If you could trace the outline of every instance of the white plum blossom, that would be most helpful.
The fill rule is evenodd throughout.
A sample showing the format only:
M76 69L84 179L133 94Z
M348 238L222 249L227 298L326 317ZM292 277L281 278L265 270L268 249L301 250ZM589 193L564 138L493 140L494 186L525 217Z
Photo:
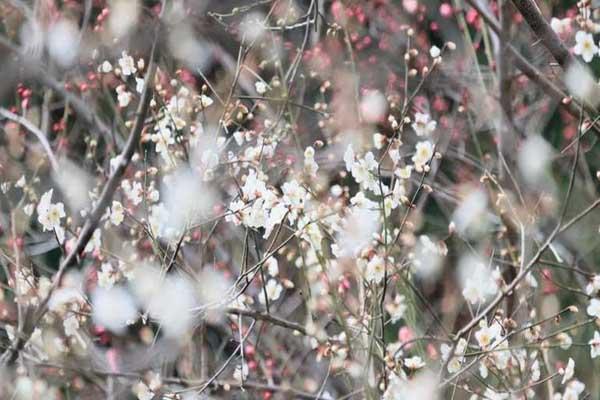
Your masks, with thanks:
M596 318L600 318L600 299L592 298L594 299L591 299L586 311L587 311L587 314Z
M380 223L377 219L377 212L376 210L377 204L366 198L362 192L358 192L356 196L351 199L352 209L348 216L342 220L337 228L338 234L336 242L332 247L333 252L336 257L351 257L356 256L368 245L374 234L379 228Z
M451 373L455 373L459 371L465 359L464 355L468 344L465 338L460 338L455 348L453 357L448 363L447 370ZM445 343L441 345L440 350L442 357L442 362L446 362L451 353L452 347Z
M404 365L408 368L414 370L423 368L426 365L424 361L418 356L414 356L409 358L404 359Z
M31 203L27 204L23 207L23 209L24 213L29 217L31 217L32 216L34 211L35 211L35 204Z
M124 208L121 203L117 201L113 201L110 210L110 220L113 225L118 226L123 222L124 218L125 212Z
M560 332L556 337L556 338L559 342L560 348L564 350L568 350L571 346L573 342L573 341L570 335L564 332Z
M421 113L417 112L414 117L414 121L412 127L417 135L418 136L428 136L432 134L435 130L437 126L437 122L431 119L430 114Z
M330 194L335 197L338 198L343 194L343 189L340 185L334 184L336 185L332 185L330 189Z
M268 192L266 186L264 179L258 175L254 169L250 169L246 177L246 181L242 187L242 192L244 195L246 200L253 200L264 195Z
M305 149L304 156L304 171L309 175L315 177L319 167L314 158L315 154L315 152L314 148L309 146Z
M576 45L573 49L574 54L581 55L584 61L588 63L592 61L593 57L598 53L599 48L595 43L592 34L584 31L578 31L575 37L576 41Z
M259 295L259 299L262 304L266 304L265 291L268 299L269 303L278 300L281 295L283 288L281 284L274 279L270 279L265 286L265 290L261 290Z
M117 98L120 107L123 108L127 107L130 103L132 99L132 94L128 91L127 90L125 85L120 85L116 88Z
M26 180L25 175L22 175L16 183L15 181L15 187L24 188L26 184Z
M292 181L286 182L282 185L283 199L282 199L285 204L295 209L302 209L308 197L308 193L305 188L300 185L297 180L290 180Z
M352 164L351 171L352 175L357 183L359 183L362 187L371 191L379 195L381 188L386 189L388 188L379 182L377 175L378 164L372 152L367 152L363 159L359 159Z
M490 363L500 370L504 370L509 367L509 363L512 357L511 352L509 348L508 340L506 340L499 335L489 349L495 350L489 355L488 359ZM520 361L521 364L524 365L524 361ZM514 357L518 358L518 354Z
M535 382L539 381L541 376L540 366L539 364L539 360L535 360L533 364L531 366L531 370L530 381Z
M53 189L51 189L43 194L38 204L36 209L38 216L38 221L42 226L44 231L54 231L62 244L64 238L64 229L61 225L61 219L65 217L64 205L62 202L52 203L51 201L53 193Z
M462 292L464 297L472 304L476 304L484 301L488 298L490 294L495 294L497 290L496 286L486 283L485 288L479 286L480 282L475 279L468 279Z
M480 329L475 334L475 338L482 349L487 349L492 343L495 340L500 336L502 329L500 325L495 321L489 326L485 320L480 321Z
M441 55L441 51L438 47L434 45L435 46L431 46L429 53L432 58L436 58L440 56Z
M63 203L59 203L53 204L51 200L53 192L53 189L51 189L43 194L39 202L36 210L38 214L38 222L40 222L45 230L51 230L60 225L60 220L65 216L64 207Z
M200 97L200 101L203 109L210 107L214 102L211 98L203 94Z
M78 320L76 314L71 314L63 320L63 324L64 330L66 336L76 336L80 325Z
M267 271L269 275L273 277L277 276L279 272L278 263L277 259L274 257L269 257L265 262L265 266Z
M561 400L579 400L581 394L585 389L585 384L577 380L573 380L569 382L562 396Z
M369 180L372 174L371 171L373 171L376 167L375 161L373 155L369 152L364 159L358 161L353 163L351 170L353 176L357 183L365 182Z
M140 381L134 386L132 391L136 396L138 400L151 400L155 398L155 394L145 383Z
M244 143L245 139L245 135L243 131L239 130L238 130L234 132L233 136L235 141L238 146L242 146Z
M119 165L123 164L123 158L121 154L118 155L110 159L109 164L109 170L111 174L113 174L115 170L119 167Z
M175 144L175 139L173 135L172 126L172 121L166 117L157 124L155 130L157 131L151 135L151 139L155 144L155 151L162 156L163 159L167 161L169 160L169 145Z
M410 178L412 172L413 166L408 165L406 166L397 168L394 173L400 179L405 180Z
M101 72L106 74L112 72L113 68L110 62L106 60L101 64L100 69Z
M256 92L260 95L262 95L266 93L268 89L268 85L263 81L262 80L255 82L255 88Z
M143 90L145 82L145 80L141 78L137 78L135 79L136 83L136 92L140 93L141 94Z
M126 196L133 204L133 205L137 205L141 203L143 199L143 193L144 191L141 183L136 181L132 183L128 180L123 180L121 183L121 187Z
M176 94L170 98L164 110L164 115L157 125L159 128L168 129L172 131L183 129L187 124L185 119L187 110L189 107L189 101L190 91L185 87L181 87ZM140 85L140 82L136 78L137 85ZM143 86L143 79L141 85Z
M498 292L497 274L492 273L489 267L479 260L468 255L461 264L460 272L463 283L463 288L462 295L472 304L483 303Z
M416 143L415 153L412 158L414 165L415 169L419 172L423 171L426 164L430 161L433 156L434 152L434 148L433 144L429 141L424 141Z
M386 136L380 133L376 133L374 134L373 135L373 144L376 149L380 150L384 148L387 138Z
M556 34L560 36L565 36L568 32L569 34L571 23L571 19L569 18L565 18L561 19L553 17L550 23L551 27Z
M562 384L564 384L571 379L574 375L574 371L575 363L573 359L569 358L567 365L563 372L562 370L563 377L561 383Z
M298 220L297 224L299 228L302 232L300 237L309 243L310 243L313 248L318 251L322 251L322 245L323 235L318 225L312 221L310 215L306 215Z
M229 205L229 213L225 217L225 221L233 223L235 225L241 225L243 220L243 216L246 214L245 210L248 206L241 200L233 200Z
M265 239L269 237L275 226L282 222L284 218L288 213L287 207L283 203L279 203L273 207L268 213L264 226L265 230L263 237Z
M126 77L135 74L137 70L135 64L133 57L129 56L127 52L123 51L122 56L118 61L121 71L121 75Z
M374 255L368 262L365 269L365 279L370 282L378 283L382 281L385 275L385 262L384 258L378 255Z
M592 295L600 291L600 275L594 275L591 280L586 287L586 292L588 295Z
M591 359L595 358L600 355L600 332L596 331L595 330L593 338L587 343L590 345L590 349Z

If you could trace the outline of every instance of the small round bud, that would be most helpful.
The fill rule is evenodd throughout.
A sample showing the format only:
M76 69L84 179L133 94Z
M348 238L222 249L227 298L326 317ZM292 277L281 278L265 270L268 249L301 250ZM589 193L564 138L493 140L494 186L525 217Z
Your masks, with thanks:
M573 313L578 313L579 311L578 307L574 305L570 305L568 308L569 311Z
M451 221L449 225L448 226L448 230L449 234L452 234L456 232L456 226L454 221Z

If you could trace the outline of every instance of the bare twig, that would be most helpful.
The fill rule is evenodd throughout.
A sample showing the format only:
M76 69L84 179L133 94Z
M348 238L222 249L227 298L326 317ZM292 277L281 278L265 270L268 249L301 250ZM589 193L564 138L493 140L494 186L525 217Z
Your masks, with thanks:
M45 134L41 131L32 123L27 119L23 117L13 113L6 109L0 106L0 115L6 118L23 126L38 139L47 155L51 166L54 171L58 173L58 163Z
M513 2L536 36L541 40L544 45L560 65L566 70L569 66L574 65L577 61L562 42L541 13L537 5L530 0L513 0Z
M256 320L261 320L267 322L286 328L296 331L303 335L307 335L305 327L297 323L288 321L284 319L275 316L271 314L262 313L257 311L240 309L236 308L229 308L225 311L230 314L238 315L252 318Z

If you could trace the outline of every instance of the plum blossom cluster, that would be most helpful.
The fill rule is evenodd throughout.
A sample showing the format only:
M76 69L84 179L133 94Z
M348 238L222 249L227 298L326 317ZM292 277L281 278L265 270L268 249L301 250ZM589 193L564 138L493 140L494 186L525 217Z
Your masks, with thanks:
M99 1L82 6L75 2L41 2L34 7L14 0L0 6L0 49L31 72L0 62L17 82L0 85L0 368L0 398L30 399L115 398L187 400L208 398L413 399L572 400L595 399L600 388L593 371L600 355L600 277L597 246L600 218L594 61L600 50L595 38L600 30L594 3L584 0L572 6L554 3L551 16L531 0L514 0L514 4L468 0L459 9L449 2L257 1L240 5L208 1L197 9L188 2Z

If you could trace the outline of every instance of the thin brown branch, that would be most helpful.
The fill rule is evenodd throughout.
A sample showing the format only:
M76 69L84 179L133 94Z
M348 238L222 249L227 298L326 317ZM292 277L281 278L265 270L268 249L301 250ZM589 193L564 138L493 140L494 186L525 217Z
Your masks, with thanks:
M574 65L577 61L562 42L541 13L537 5L530 0L513 0L513 2L536 36L541 40L544 45L560 65L566 70L570 65Z
M259 320L271 323L275 325L279 326L296 331L303 335L308 335L305 327L297 323L286 320L275 316L271 314L262 313L257 311L240 309L236 308L229 308L225 311L229 314L238 315L252 318L256 320Z
M58 163L49 143L44 133L39 129L30 121L23 117L13 113L6 109L0 106L0 114L7 119L17 123L24 127L38 139L47 155L51 166L54 171L58 173Z

